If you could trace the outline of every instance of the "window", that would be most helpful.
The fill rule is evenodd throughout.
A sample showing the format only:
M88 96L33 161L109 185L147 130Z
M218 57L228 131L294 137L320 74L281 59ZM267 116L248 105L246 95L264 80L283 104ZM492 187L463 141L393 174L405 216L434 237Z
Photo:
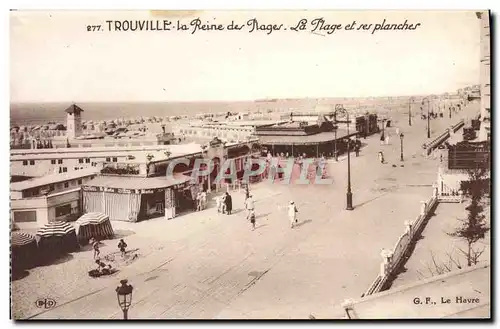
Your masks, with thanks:
M74 167L74 170L79 170L79 168L78 167Z
M62 159L58 159L58 164L62 164L63 162L63 160Z
M113 157L113 162L117 162L117 157Z
M18 223L21 222L36 222L36 211L15 211L14 214L14 222Z
M85 161L85 163L90 163L90 158L86 158Z
M110 162L111 161L110 157L106 157L106 162Z
M62 171L63 173L67 172L67 167L62 167Z
M57 217L59 217L71 214L71 204L67 204L67 205L60 206L55 208L56 216Z
M52 159L51 162L51 164L56 164L56 160L54 159Z
M79 161L79 163L84 163L84 159L80 158Z
M77 183L78 181L78 185L81 185L82 183L82 179L78 179Z
M54 191L55 190L54 185L55 184L50 184L49 187L49 191Z
M69 186L69 182L64 182L64 188L68 188Z
M23 160L23 166L27 166L28 165L28 161L27 160Z
M30 160L30 165L35 165L35 161L34 160Z

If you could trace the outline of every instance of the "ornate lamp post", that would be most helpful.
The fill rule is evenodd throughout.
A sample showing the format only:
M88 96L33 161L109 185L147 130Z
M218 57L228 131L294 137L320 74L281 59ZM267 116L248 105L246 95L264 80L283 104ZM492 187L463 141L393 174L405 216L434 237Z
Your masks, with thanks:
M341 113L345 115L347 119L347 128L348 142L347 147L348 179L348 183L346 197L346 210L353 210L352 201L351 181L350 168L350 148L351 142L350 144L349 128L350 120L348 111L342 106L342 105L338 104L335 107L335 118L337 114L337 113Z
M123 319L126 320L128 319L128 310L131 305L132 299L132 294L133 288L131 285L127 284L129 280L120 280L121 286L118 286L116 289L118 303L123 312Z
M404 161L403 154L403 143L404 135L402 132L400 135L401 146L400 155L400 161Z

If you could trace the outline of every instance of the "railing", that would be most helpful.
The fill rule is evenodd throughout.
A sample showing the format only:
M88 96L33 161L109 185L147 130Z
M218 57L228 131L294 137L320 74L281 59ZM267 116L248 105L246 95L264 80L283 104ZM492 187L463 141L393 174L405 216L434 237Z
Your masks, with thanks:
M461 121L456 124L457 125L452 126L452 129L454 133L465 125L465 123L463 119Z
M440 145L450 137L450 129L446 129L445 132L440 135L432 141L424 145L425 151L426 149L426 154L429 155ZM465 123L463 119L456 124L451 127L451 131L454 133L465 125Z
M383 261L381 264L380 272L372 283L362 296L367 296L382 291L386 285L391 279L400 267L406 261L409 248L423 227L423 224L430 215L438 202L437 192L437 188L435 188L432 197L426 201L422 201L421 212L413 222L405 222L406 228L405 232L401 235L392 249L393 250L382 250L381 254Z

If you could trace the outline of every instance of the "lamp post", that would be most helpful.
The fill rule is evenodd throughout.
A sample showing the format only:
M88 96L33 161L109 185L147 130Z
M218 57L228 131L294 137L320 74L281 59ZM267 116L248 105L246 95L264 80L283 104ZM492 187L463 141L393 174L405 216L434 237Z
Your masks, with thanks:
M400 155L400 161L404 161L403 152L403 143L404 135L402 132L400 135L401 146Z
M133 286L129 285L127 279L126 281L125 279L120 281L121 286L118 286L116 289L118 303L123 312L123 319L126 320L128 319L128 310L131 305L132 300L132 296Z
M350 147L351 143L350 142L349 129L350 119L348 111L342 106L342 105L339 104L335 105L335 116L336 118L337 113L341 113L345 115L347 119L347 132L348 140L347 147L348 179L348 183L346 195L346 210L353 210L352 201L351 181L350 168Z
M412 104L414 100L413 97L410 97L409 100L409 106L408 119L408 123L410 127L412 125L411 118L411 104Z
M338 128L337 121L337 111L335 111L334 114L334 121L335 127L334 135L335 133L334 139L335 137L334 144L334 155L335 161L338 161L337 150L337 132Z
M430 100L427 96L426 101L427 99L427 138L428 138L432 137L430 135Z

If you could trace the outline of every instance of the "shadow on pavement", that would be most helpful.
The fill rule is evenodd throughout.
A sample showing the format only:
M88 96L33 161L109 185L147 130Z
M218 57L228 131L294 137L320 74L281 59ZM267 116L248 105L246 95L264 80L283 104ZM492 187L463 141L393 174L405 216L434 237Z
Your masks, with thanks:
M113 239L119 239L135 234L135 232L131 230L117 230L114 232L114 236Z
M300 226L304 225L308 223L311 223L312 221L311 219L307 219L309 220L302 221L294 225L294 227L302 227Z

